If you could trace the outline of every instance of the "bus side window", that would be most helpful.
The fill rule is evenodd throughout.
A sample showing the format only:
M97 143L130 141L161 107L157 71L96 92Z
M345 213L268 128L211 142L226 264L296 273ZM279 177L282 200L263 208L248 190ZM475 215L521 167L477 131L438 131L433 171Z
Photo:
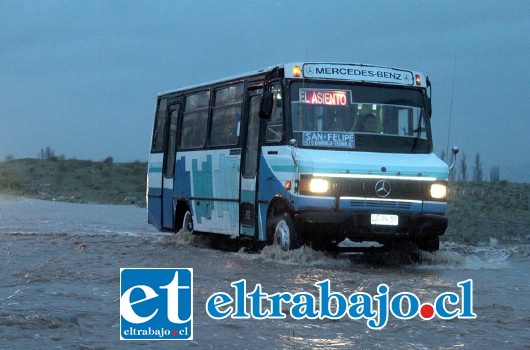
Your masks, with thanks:
M210 146L222 146L237 145L239 139L238 128L240 121L240 114L241 106L236 106L234 107L230 107L218 109L214 109L212 116L212 122L210 140Z
M273 108L271 115L267 122L266 135L266 142L278 142L282 140L283 136L283 106L282 91L280 83L276 83L271 86L271 91L274 99Z
M182 133L180 146L184 149L191 149L202 148L204 145L206 137L207 123L208 114L206 110L198 112L187 113L183 115Z
M210 138L209 146L230 146L237 145L239 141L239 131L244 90L244 86L242 83L222 88L216 90L212 115Z
M162 152L163 149L165 124L166 122L166 117L167 99L159 99L155 121L155 124L153 129L152 148L152 152Z
M186 96L182 125L182 130L180 142L180 148L185 149L194 149L201 148L205 145L207 126L209 102L209 91L208 91Z

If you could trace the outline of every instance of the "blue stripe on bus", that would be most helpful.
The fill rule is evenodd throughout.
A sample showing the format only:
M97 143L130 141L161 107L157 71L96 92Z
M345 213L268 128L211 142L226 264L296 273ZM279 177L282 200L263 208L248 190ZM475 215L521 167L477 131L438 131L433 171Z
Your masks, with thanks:
M198 159L192 159L193 196L200 198L213 198L212 160L212 156L207 154L206 162L202 162L201 166L202 170L199 170ZM211 211L215 209L214 202L207 200L201 200L200 203L194 206L196 219L198 224L202 224L202 217L207 218L211 218Z
M175 168L174 187L174 194L179 198L183 198L187 199L191 197L191 176L190 171L186 171L185 167L186 159L183 155L176 162Z
M259 232L260 240L266 240L266 223L267 211L269 204L267 204L275 197L279 196L290 200L290 194L283 185L273 173L268 163L265 159L262 154L260 158L260 162L259 183L260 193L259 197L261 201L266 201L267 203L259 202L259 213L263 220L259 223L261 227Z
M162 165L151 165L150 164L148 172L149 171L151 173L158 173L156 172L161 173L162 171Z
M162 193L162 189L159 187L149 187L148 190L148 196L154 196L161 197Z

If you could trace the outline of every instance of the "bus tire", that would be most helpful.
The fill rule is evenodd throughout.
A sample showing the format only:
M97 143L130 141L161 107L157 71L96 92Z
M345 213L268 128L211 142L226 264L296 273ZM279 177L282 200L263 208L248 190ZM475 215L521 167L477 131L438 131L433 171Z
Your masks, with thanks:
M273 245L278 246L285 251L296 249L300 246L300 241L294 225L292 217L289 213L284 212L273 219L272 230Z
M424 251L431 252L438 251L440 247L440 241L439 236L438 236L430 238L419 240L417 241L417 245L419 249Z
M184 213L182 224L182 228L188 231L193 232L193 221L191 212L188 210Z

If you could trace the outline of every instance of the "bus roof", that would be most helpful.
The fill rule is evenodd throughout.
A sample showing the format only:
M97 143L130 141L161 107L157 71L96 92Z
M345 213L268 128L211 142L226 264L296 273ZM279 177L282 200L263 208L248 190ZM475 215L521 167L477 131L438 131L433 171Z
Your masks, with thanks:
M420 72L396 68L363 64L345 63L302 62L295 62L273 66L254 71L199 84L184 87L164 92L157 94L160 96L186 90L194 89L227 81L231 81L253 76L258 76L272 71L277 68L283 69L285 78L301 79L332 80L363 82L409 86L426 87L426 76Z
M278 67L282 67L283 65L278 66L268 67L263 69L245 73L216 80L188 86L180 88L173 90L166 91L158 94L158 96L169 94L181 91L195 89L204 86L214 85L220 83L227 81L231 81L241 79L252 76L256 76L261 74L265 74L269 72Z

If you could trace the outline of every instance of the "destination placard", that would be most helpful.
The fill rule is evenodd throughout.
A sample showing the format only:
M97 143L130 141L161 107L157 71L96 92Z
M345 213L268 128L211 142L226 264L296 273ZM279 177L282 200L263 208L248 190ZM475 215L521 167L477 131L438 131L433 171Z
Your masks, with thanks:
M330 147L351 148L355 147L355 133L328 132L304 132L303 135L302 146L325 147Z
M341 106L348 106L350 103L350 97L351 91L345 90L337 90L315 89L299 89L299 99L301 103L311 104L318 105Z
M376 82L409 85L413 85L414 81L412 72L403 70L383 67L359 65L335 64L317 64L309 63L303 65L303 72L305 77L310 78L335 79L358 81Z

